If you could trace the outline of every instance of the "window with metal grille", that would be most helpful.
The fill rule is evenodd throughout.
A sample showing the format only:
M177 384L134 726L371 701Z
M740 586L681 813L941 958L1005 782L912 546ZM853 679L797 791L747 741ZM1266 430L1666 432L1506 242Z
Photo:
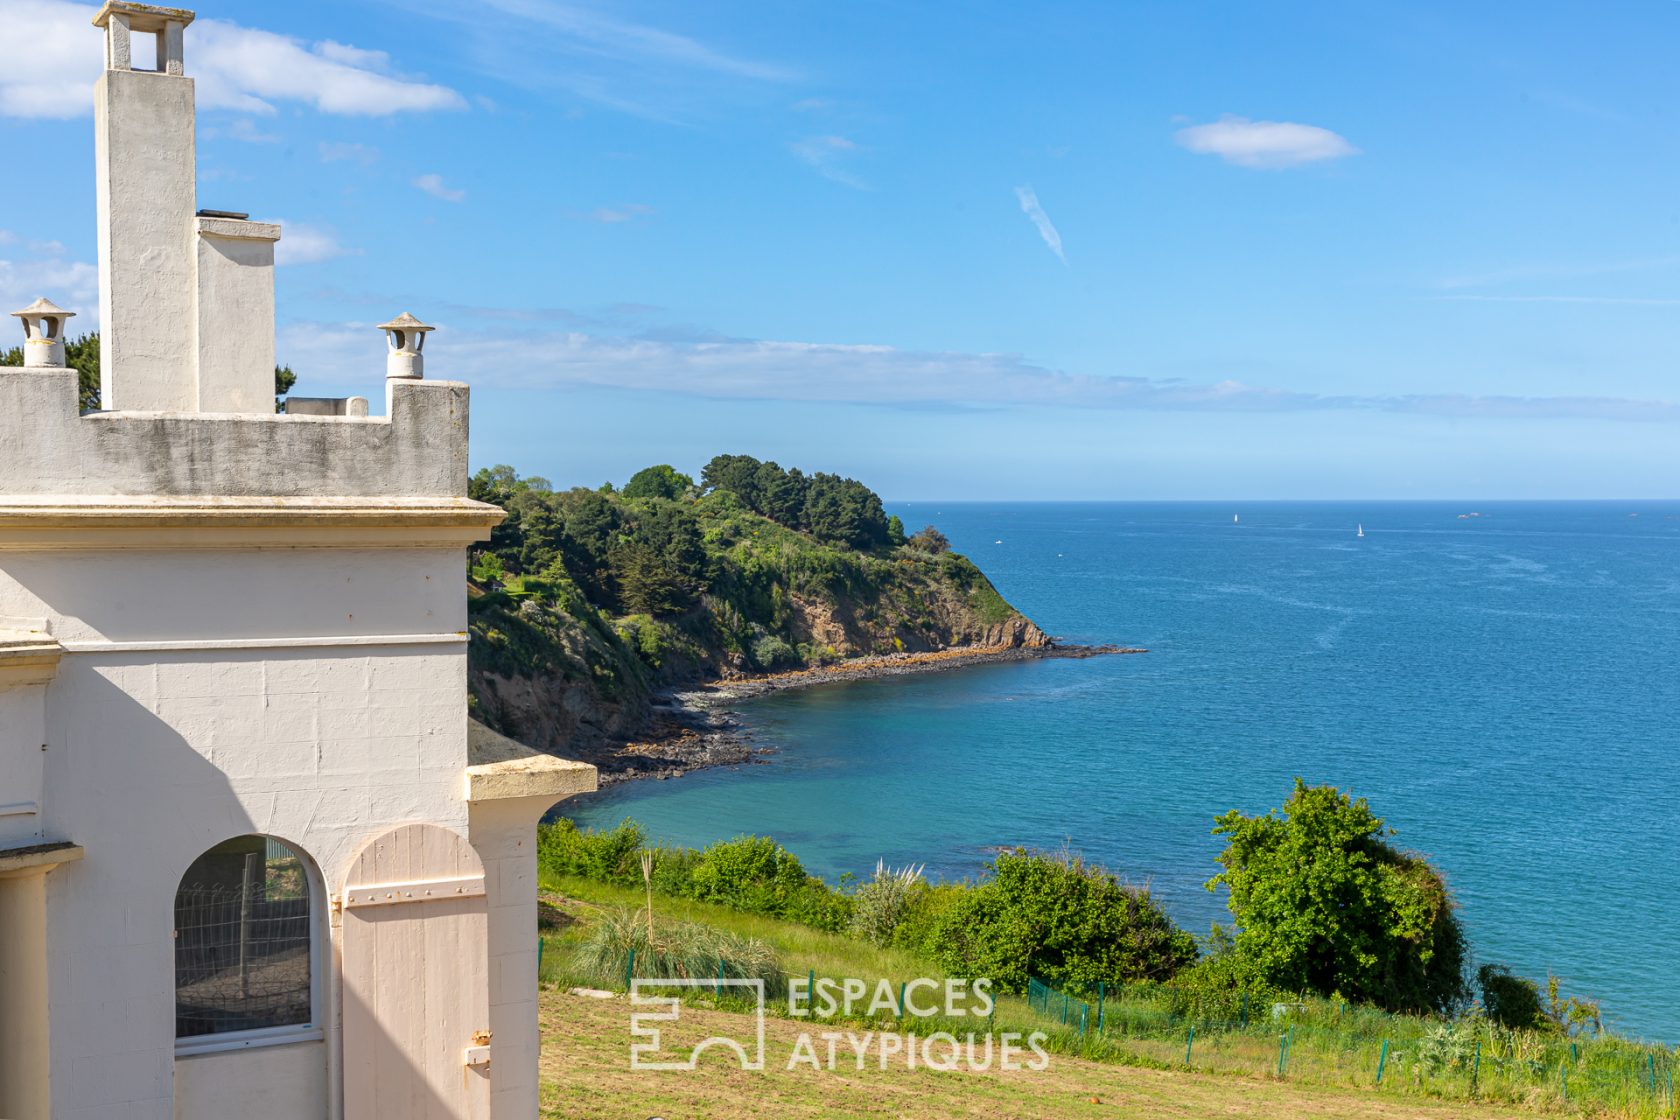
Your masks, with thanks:
M285 843L265 836L244 836L219 844L196 859L182 878L175 900L176 1024L178 1039L312 1025L313 885L303 858Z

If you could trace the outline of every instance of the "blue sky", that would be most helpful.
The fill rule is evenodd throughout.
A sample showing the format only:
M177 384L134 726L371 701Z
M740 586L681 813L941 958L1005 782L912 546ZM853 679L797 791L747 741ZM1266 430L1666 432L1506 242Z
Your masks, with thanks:
M188 34L187 71L198 80L200 204L283 221L279 350L308 393L381 395L382 341L371 325L406 309L435 324L427 374L472 383L476 464L505 461L563 484L618 480L654 460L692 470L720 450L860 476L891 498L1673 497L1680 458L1680 92L1670 56L1680 33L1680 4L1055 4L396 2L207 5ZM52 0L0 0L0 125L13 171L0 179L0 296L21 305L42 293L97 320L90 97L100 46L88 6Z

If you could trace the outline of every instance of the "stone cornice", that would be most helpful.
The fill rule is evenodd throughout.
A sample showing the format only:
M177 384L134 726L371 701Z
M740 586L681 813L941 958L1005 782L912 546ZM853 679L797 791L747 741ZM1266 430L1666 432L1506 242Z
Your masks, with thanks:
M589 764L540 752L501 735L475 720L468 720L469 765L466 770L468 801L475 803L520 798L546 798L550 804L576 794L595 791L598 785L596 768Z
M56 674L63 648L56 640L42 633L0 630L0 692L19 687L49 683Z
M506 515L497 507L463 498L93 498L48 496L40 498L0 498L0 551L265 548L334 548L462 546L485 539Z

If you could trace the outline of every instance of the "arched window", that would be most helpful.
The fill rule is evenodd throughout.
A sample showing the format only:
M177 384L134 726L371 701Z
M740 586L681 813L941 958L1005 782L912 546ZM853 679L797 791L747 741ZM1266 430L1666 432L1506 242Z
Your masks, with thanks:
M183 875L174 901L177 1052L236 1047L272 1041L296 1041L318 1031L316 967L318 915L316 875L306 859L288 844L270 837L252 835L231 839L204 852Z

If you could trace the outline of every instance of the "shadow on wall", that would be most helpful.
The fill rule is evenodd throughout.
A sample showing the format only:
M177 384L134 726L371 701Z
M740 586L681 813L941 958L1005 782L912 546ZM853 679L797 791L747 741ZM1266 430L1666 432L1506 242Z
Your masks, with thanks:
M52 834L83 845L86 857L55 872L49 883L47 942L54 1111L101 1110L125 1101L137 1106L171 1090L175 1045L174 905L182 875L200 854L225 838L257 831L225 775L189 743L185 733L204 731L213 696L160 701L158 667L141 655L100 658L67 656L49 689L43 821Z

